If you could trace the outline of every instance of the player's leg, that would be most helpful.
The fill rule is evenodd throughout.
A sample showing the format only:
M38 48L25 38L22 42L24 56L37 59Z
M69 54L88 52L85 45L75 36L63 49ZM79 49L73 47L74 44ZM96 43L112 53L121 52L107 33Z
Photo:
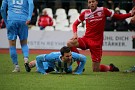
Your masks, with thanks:
M16 40L9 40L10 47L9 48L10 56L12 60L12 61L15 66L14 70L11 72L20 72L20 68L18 64L18 60L16 48Z
M87 45L87 39L83 37L81 38L79 38L74 40L70 39L67 43L67 46L71 48L71 51L78 53L79 53L78 49L76 48L79 48L83 50L86 50L88 48ZM81 62L77 61L77 65L81 64L79 63ZM77 66L74 71L76 71L78 67L79 66ZM85 71L85 69L82 70Z
M21 45L22 51L24 58L24 62L27 63L28 63L29 51L27 43L27 40L22 40L20 41Z
M54 67L49 66L48 62L43 62L43 65L44 69L46 72L47 73L54 71L56 71L52 68ZM33 61L29 62L29 66L30 68L34 68L35 67L37 62L35 61L37 60L31 60Z
M110 66L109 64L110 70L108 71L115 72L119 72L119 68L115 66L115 65L111 63Z
M33 61L29 62L29 66L30 68L34 68L36 65L36 60L31 60Z
M88 41L90 48L91 56L92 60L92 64L93 72L99 72L100 70L100 63L102 55L102 44L98 44L100 43L95 41L89 40L89 43Z
M16 22L14 21L8 21L7 30L7 34L9 42L9 50L10 56L12 60L12 61L15 66L14 70L11 72L20 72L20 69L18 63L18 59L16 49L16 42L17 36L16 32L17 34Z
M79 50L78 52L77 48L79 45L78 39L72 40L74 39L70 39L67 43L67 46L70 47L71 51L79 53Z
M93 60L92 65L94 73L95 72L100 72L98 71L102 72L106 72L109 71L114 72L118 72L119 70L119 68L115 66L115 65L111 63L110 65L106 65L102 64L100 65L101 58L102 52L102 50L98 49L100 50L94 50L93 52L93 48L91 51L92 55L92 62ZM96 52L95 53L95 51L96 51Z
M109 72L107 71L114 72L119 72L119 68L115 66L115 65L111 63L110 65L106 65L102 64L100 66L100 72Z
M79 45L78 39L72 40L74 39L71 39L67 42L67 46L70 47L71 51L74 52L79 53L78 49L77 48ZM80 63L81 62L77 62L78 66Z
M100 64L100 72L108 72L111 68L109 65Z
M20 40L22 51L24 58L24 62L25 68L27 72L30 72L31 69L30 69L28 61L29 55L29 49L27 44L28 32L28 27L25 23L25 21L19 21L18 23L19 27L18 34Z
M27 43L27 40L22 40L20 41L21 45L22 51L24 58L24 65L27 72L30 72L31 68L30 70L28 59L29 57L29 51Z

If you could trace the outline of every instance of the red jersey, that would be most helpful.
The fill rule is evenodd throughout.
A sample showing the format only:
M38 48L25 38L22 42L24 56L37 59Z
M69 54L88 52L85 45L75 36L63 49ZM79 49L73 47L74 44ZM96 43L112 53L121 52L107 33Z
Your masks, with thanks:
M53 21L52 18L47 15L44 15L40 16L40 17L38 21L38 25L44 27L48 26L52 26L53 25Z
M129 17L131 16L130 12L129 14L125 14L121 15L122 14L118 15L120 14L114 14L113 12L106 8L102 7L97 7L97 9L93 12L92 13L91 9L86 10L80 14L79 18L77 18L79 19L75 21L73 25L73 32L77 32L77 27L79 24L81 22L85 20L86 22L86 31L84 37L89 38L92 40L96 41L100 41L100 39L102 43L103 39L103 32L105 27L106 17L113 17L117 19L124 19Z

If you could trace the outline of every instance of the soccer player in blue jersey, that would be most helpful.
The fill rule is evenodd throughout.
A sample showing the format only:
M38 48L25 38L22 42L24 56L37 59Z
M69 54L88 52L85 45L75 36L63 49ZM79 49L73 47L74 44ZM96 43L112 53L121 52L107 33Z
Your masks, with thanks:
M3 18L6 25L7 30L7 34L9 42L9 48L10 56L12 60L12 61L15 66L14 70L11 72L20 72L20 68L19 68L17 55L16 48L16 42L17 36L19 37L22 50L24 58L25 68L27 72L30 72L30 69L28 63L29 50L27 45L28 29L28 25L30 22L32 15L34 6L33 1L34 0L4 0L2 1L1 12L2 18ZM7 10L9 11L6 11Z
M60 51L61 52L54 52L47 54L42 54L37 56L36 58L36 62L34 61L30 62L29 65L31 67L35 66L35 62L36 63L36 67L38 72L42 74L46 74L51 71L54 71L55 67L57 71L57 72L64 73L62 72L68 73L72 73L72 68L72 63L76 61L80 61L80 64L75 72L73 72L73 74L82 74L84 66L85 66L86 60L86 56L84 56L84 55L73 52L71 52L69 47L65 46L61 48Z

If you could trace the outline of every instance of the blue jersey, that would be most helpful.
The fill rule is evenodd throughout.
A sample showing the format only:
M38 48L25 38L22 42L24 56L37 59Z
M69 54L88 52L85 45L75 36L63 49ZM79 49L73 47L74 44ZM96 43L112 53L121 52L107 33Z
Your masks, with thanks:
M76 74L81 74L84 68L84 66L86 62L86 56L84 56L84 55L73 52L72 53L72 59L71 63L65 63L61 60L60 56L61 58L61 53L59 52L53 52L49 54L38 55L36 58L36 64L37 62L36 66L38 71L39 72L43 74L45 74L46 73L44 69L43 62L47 62L50 63L51 66L65 69L66 72L66 69L70 68L73 62L78 61L80 61L80 64L75 73Z
M34 0L4 0L2 1L1 12L2 16L6 24L7 22L7 20L17 20L22 21L31 20L32 15L34 6L33 1ZM8 12L6 15L6 8L8 8Z

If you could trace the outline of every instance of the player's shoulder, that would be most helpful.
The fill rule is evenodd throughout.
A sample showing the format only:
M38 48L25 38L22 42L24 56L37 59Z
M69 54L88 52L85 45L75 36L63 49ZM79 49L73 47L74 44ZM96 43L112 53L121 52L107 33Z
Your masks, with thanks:
M102 10L107 11L105 10L110 11L110 9L105 7L101 7Z
M74 52L72 52L72 56L75 57L79 57L81 54Z
M84 9L86 10L82 11L82 15L84 13L90 13L92 11L89 9Z
M103 11L107 9L106 7L97 7L96 11Z
M58 58L61 54L60 52L52 52L48 54L47 53L46 57L52 59Z
M52 52L49 54L60 54L60 52Z
M77 54L78 54L80 53L72 52L72 55Z

